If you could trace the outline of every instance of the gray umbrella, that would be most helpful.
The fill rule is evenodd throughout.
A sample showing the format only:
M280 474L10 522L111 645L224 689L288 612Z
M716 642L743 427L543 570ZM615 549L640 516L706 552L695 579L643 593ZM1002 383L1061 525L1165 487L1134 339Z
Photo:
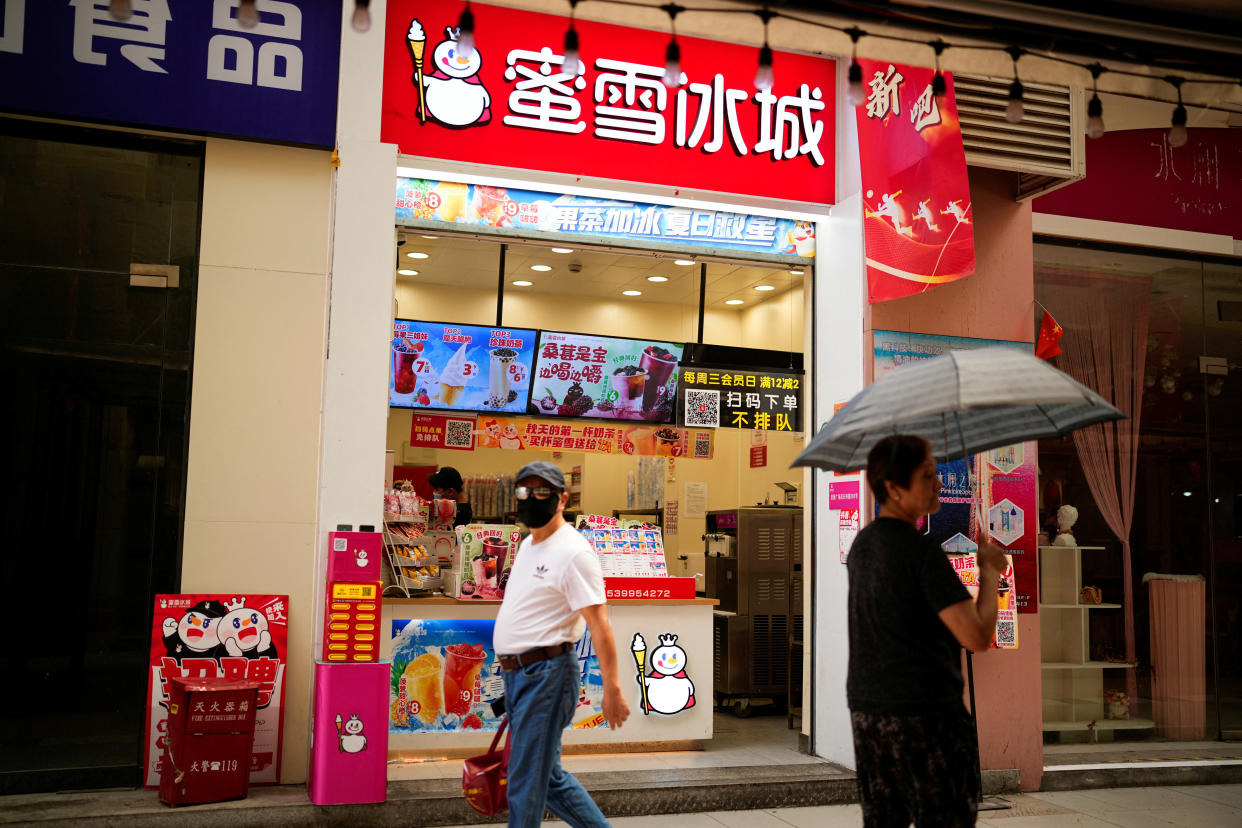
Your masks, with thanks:
M932 359L895 368L856 395L815 437L792 465L819 467L839 471L865 469L867 453L881 439L892 434L915 434L928 439L938 460L949 460L1020 442L1062 435L1091 424L1121 419L1125 416L1096 393L1032 354L1013 347L991 347L951 351Z

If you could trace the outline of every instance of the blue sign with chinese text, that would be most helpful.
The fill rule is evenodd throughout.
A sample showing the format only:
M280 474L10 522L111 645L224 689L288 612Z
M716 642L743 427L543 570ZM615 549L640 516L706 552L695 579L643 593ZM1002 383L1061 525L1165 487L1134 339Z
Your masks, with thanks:
M706 209L677 207L454 182L398 177L396 184L396 217L601 238L652 241L689 246L743 250L770 255L809 257L815 256L815 225L811 222Z
M342 11L340 0L264 0L257 5L261 19L250 29L237 22L239 0L132 0L133 14L123 22L111 16L108 0L0 0L0 109L320 146L334 145Z

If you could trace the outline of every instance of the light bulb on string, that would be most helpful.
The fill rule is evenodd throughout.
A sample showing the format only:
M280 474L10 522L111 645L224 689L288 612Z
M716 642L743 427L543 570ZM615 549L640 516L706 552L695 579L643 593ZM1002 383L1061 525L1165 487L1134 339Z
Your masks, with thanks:
M363 33L367 32L371 27L372 22L369 9L370 0L355 0L355 8L351 20L351 26L356 32Z
M943 41L939 39L930 44L934 51L934 61L935 71L932 81L932 91L935 98L942 99L947 91L947 81L940 67L940 55L947 46Z
M757 71L754 80L754 84L757 90L766 92L771 90L774 86L773 51L768 44L768 23L774 14L766 8L756 12L763 22L764 30L763 43L759 51Z
M131 19L133 12L131 0L110 0L109 7L109 12L112 18L118 21L124 22Z
M1104 70L1101 64L1097 63L1089 67L1093 78L1093 95L1088 103L1087 110L1088 117L1086 133L1089 138L1096 139L1102 137L1106 130L1102 115L1102 103L1098 94L1098 77Z
M463 59L469 59L473 57L476 51L474 35L475 29L474 17L468 1L459 18L456 54Z
M579 42L579 36L574 26L574 16L578 0L569 0L571 8L569 23L569 27L566 32L564 40L564 52L562 64L562 73L575 77L581 69Z
M260 15L257 6L257 0L240 0L236 19L241 27L249 29L256 27L260 19Z
M1005 112L1005 119L1010 123L1017 124L1023 119L1024 113L1023 99L1024 89L1018 78L1018 72L1017 63L1023 52L1020 47L1012 47L1008 50L1013 61L1014 78L1008 89L1008 101Z
M666 48L665 61L665 70L663 81L667 87L676 88L682 84L682 73L680 61L680 47L676 39L675 22L676 16L684 9L676 4L669 4L661 7L670 17L671 40Z
M858 62L856 54L858 40L866 33L855 27L844 31L852 40L851 64L848 71L847 102L850 106L856 107L864 103L866 99L866 94L863 82L863 74L861 66Z
M1183 78L1169 78L1169 82L1173 84L1177 91L1178 103L1172 114L1171 127L1169 134L1169 145L1175 148L1183 146L1188 142L1189 135L1186 126L1188 119L1188 113L1182 101L1181 86Z

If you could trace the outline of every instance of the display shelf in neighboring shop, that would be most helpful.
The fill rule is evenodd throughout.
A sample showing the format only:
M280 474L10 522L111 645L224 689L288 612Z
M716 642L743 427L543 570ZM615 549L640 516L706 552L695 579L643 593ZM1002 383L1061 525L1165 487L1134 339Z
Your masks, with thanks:
M1062 720L1042 722L1042 730L1048 732L1089 731L1139 730L1155 728L1154 720L1140 718L1118 719L1108 719L1104 718L1086 721L1070 721Z
M1092 661L1087 661L1083 662L1045 662L1041 663L1041 669L1048 670L1098 669L1115 668L1132 668L1136 666L1134 663L1124 662Z
M1121 603L1077 604L1040 603L1040 609L1080 609L1084 610L1097 609L1118 609L1122 607Z

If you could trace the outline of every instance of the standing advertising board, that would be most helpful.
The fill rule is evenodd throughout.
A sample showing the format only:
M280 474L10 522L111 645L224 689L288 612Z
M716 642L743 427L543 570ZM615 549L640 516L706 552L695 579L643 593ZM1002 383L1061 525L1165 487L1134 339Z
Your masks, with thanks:
M148 678L144 773L144 786L158 788L165 755L169 698L168 679L178 677L194 679L217 677L258 682L260 686L254 724L254 738L249 771L251 784L275 784L280 781L281 743L288 632L288 595L181 594L156 596Z
M680 38L682 85L672 90L663 83L668 33L576 19L582 61L576 73L564 72L563 37L569 22L565 17L472 2L476 50L464 59L458 52L455 30L465 4L459 0L388 0L380 141L396 144L403 154L527 170L564 171L566 158L574 159L574 175L821 204L835 201L835 61L780 51L774 58L775 84L770 91L755 90L756 48L684 36Z
M940 493L941 509L929 520L927 531L947 552L971 553L986 534L1012 557L1014 576L1012 606L1017 613L1035 613L1038 605L1036 458L1034 442L987 451L983 454L938 464L943 486ZM875 377L901 364L928 359L948 351L1002 345L1030 350L1030 343L1012 342L883 331L874 331Z

